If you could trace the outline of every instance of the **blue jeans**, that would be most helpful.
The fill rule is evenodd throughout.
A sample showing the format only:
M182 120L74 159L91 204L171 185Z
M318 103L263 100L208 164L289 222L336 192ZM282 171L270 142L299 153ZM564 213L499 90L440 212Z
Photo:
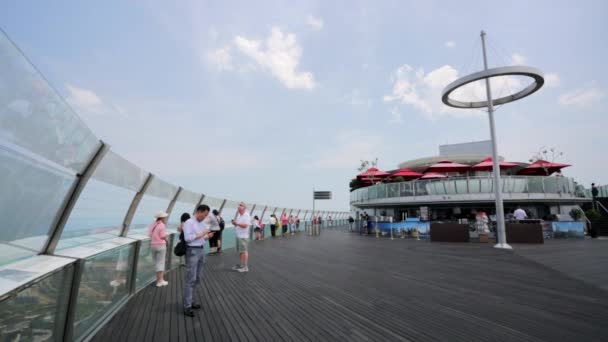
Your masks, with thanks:
M186 272L185 285L183 297L183 301L184 309L191 308L193 300L192 300L194 288L200 284L203 275L204 259L204 248L188 248L185 256L186 262Z

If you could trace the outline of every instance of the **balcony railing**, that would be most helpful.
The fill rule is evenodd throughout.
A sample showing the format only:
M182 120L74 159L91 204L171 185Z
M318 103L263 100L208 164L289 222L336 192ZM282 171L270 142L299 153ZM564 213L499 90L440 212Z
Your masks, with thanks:
M409 197L430 196L453 195L494 194L494 182L492 177L456 177L454 178L427 180L420 180L392 183L382 183L358 189L351 192L350 200L351 204L355 204L378 199ZM502 193L537 194L556 194L569 197L580 197L572 178L566 177L516 176L503 176L501 180Z

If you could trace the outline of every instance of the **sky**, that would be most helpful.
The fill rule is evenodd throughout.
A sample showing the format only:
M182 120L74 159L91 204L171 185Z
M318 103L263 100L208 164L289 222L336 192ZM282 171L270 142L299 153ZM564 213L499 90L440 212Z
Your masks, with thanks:
M555 160L574 165L563 172L581 183L608 183L605 133L608 128L608 43L604 36L608 33L608 2L599 1L481 1L174 1L51 1L11 0L3 2L0 25L98 136L121 155L171 183L213 196L288 207L311 208L311 189L334 191L333 201L317 201L317 209L348 210L348 185L362 159L378 158L381 169L395 169L401 161L436 155L440 144L489 139L488 114L480 110L452 109L441 104L442 88L454 79L483 69L479 31L487 31L489 66L526 65L538 68L545 74L545 85L539 92L519 101L499 107L496 112L498 152L509 161L527 161L541 149L550 147L564 154ZM492 82L496 96L527 86L527 78L503 78ZM483 98L483 87L477 84L456 94L471 99Z

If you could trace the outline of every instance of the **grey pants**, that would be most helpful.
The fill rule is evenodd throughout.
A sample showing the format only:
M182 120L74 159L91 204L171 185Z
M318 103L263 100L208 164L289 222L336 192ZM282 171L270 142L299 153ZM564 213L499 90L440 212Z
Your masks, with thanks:
M196 286L200 284L203 275L204 259L204 248L188 248L185 256L186 260L186 274L183 301L184 309L187 309L191 307L193 302L193 292Z

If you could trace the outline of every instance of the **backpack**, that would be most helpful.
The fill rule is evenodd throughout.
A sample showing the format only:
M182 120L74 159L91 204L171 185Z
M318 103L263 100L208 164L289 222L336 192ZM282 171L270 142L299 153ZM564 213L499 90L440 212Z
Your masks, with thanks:
M179 236L179 241L174 248L174 254L179 257L183 256L186 254L187 246L184 239L184 235L182 231Z

